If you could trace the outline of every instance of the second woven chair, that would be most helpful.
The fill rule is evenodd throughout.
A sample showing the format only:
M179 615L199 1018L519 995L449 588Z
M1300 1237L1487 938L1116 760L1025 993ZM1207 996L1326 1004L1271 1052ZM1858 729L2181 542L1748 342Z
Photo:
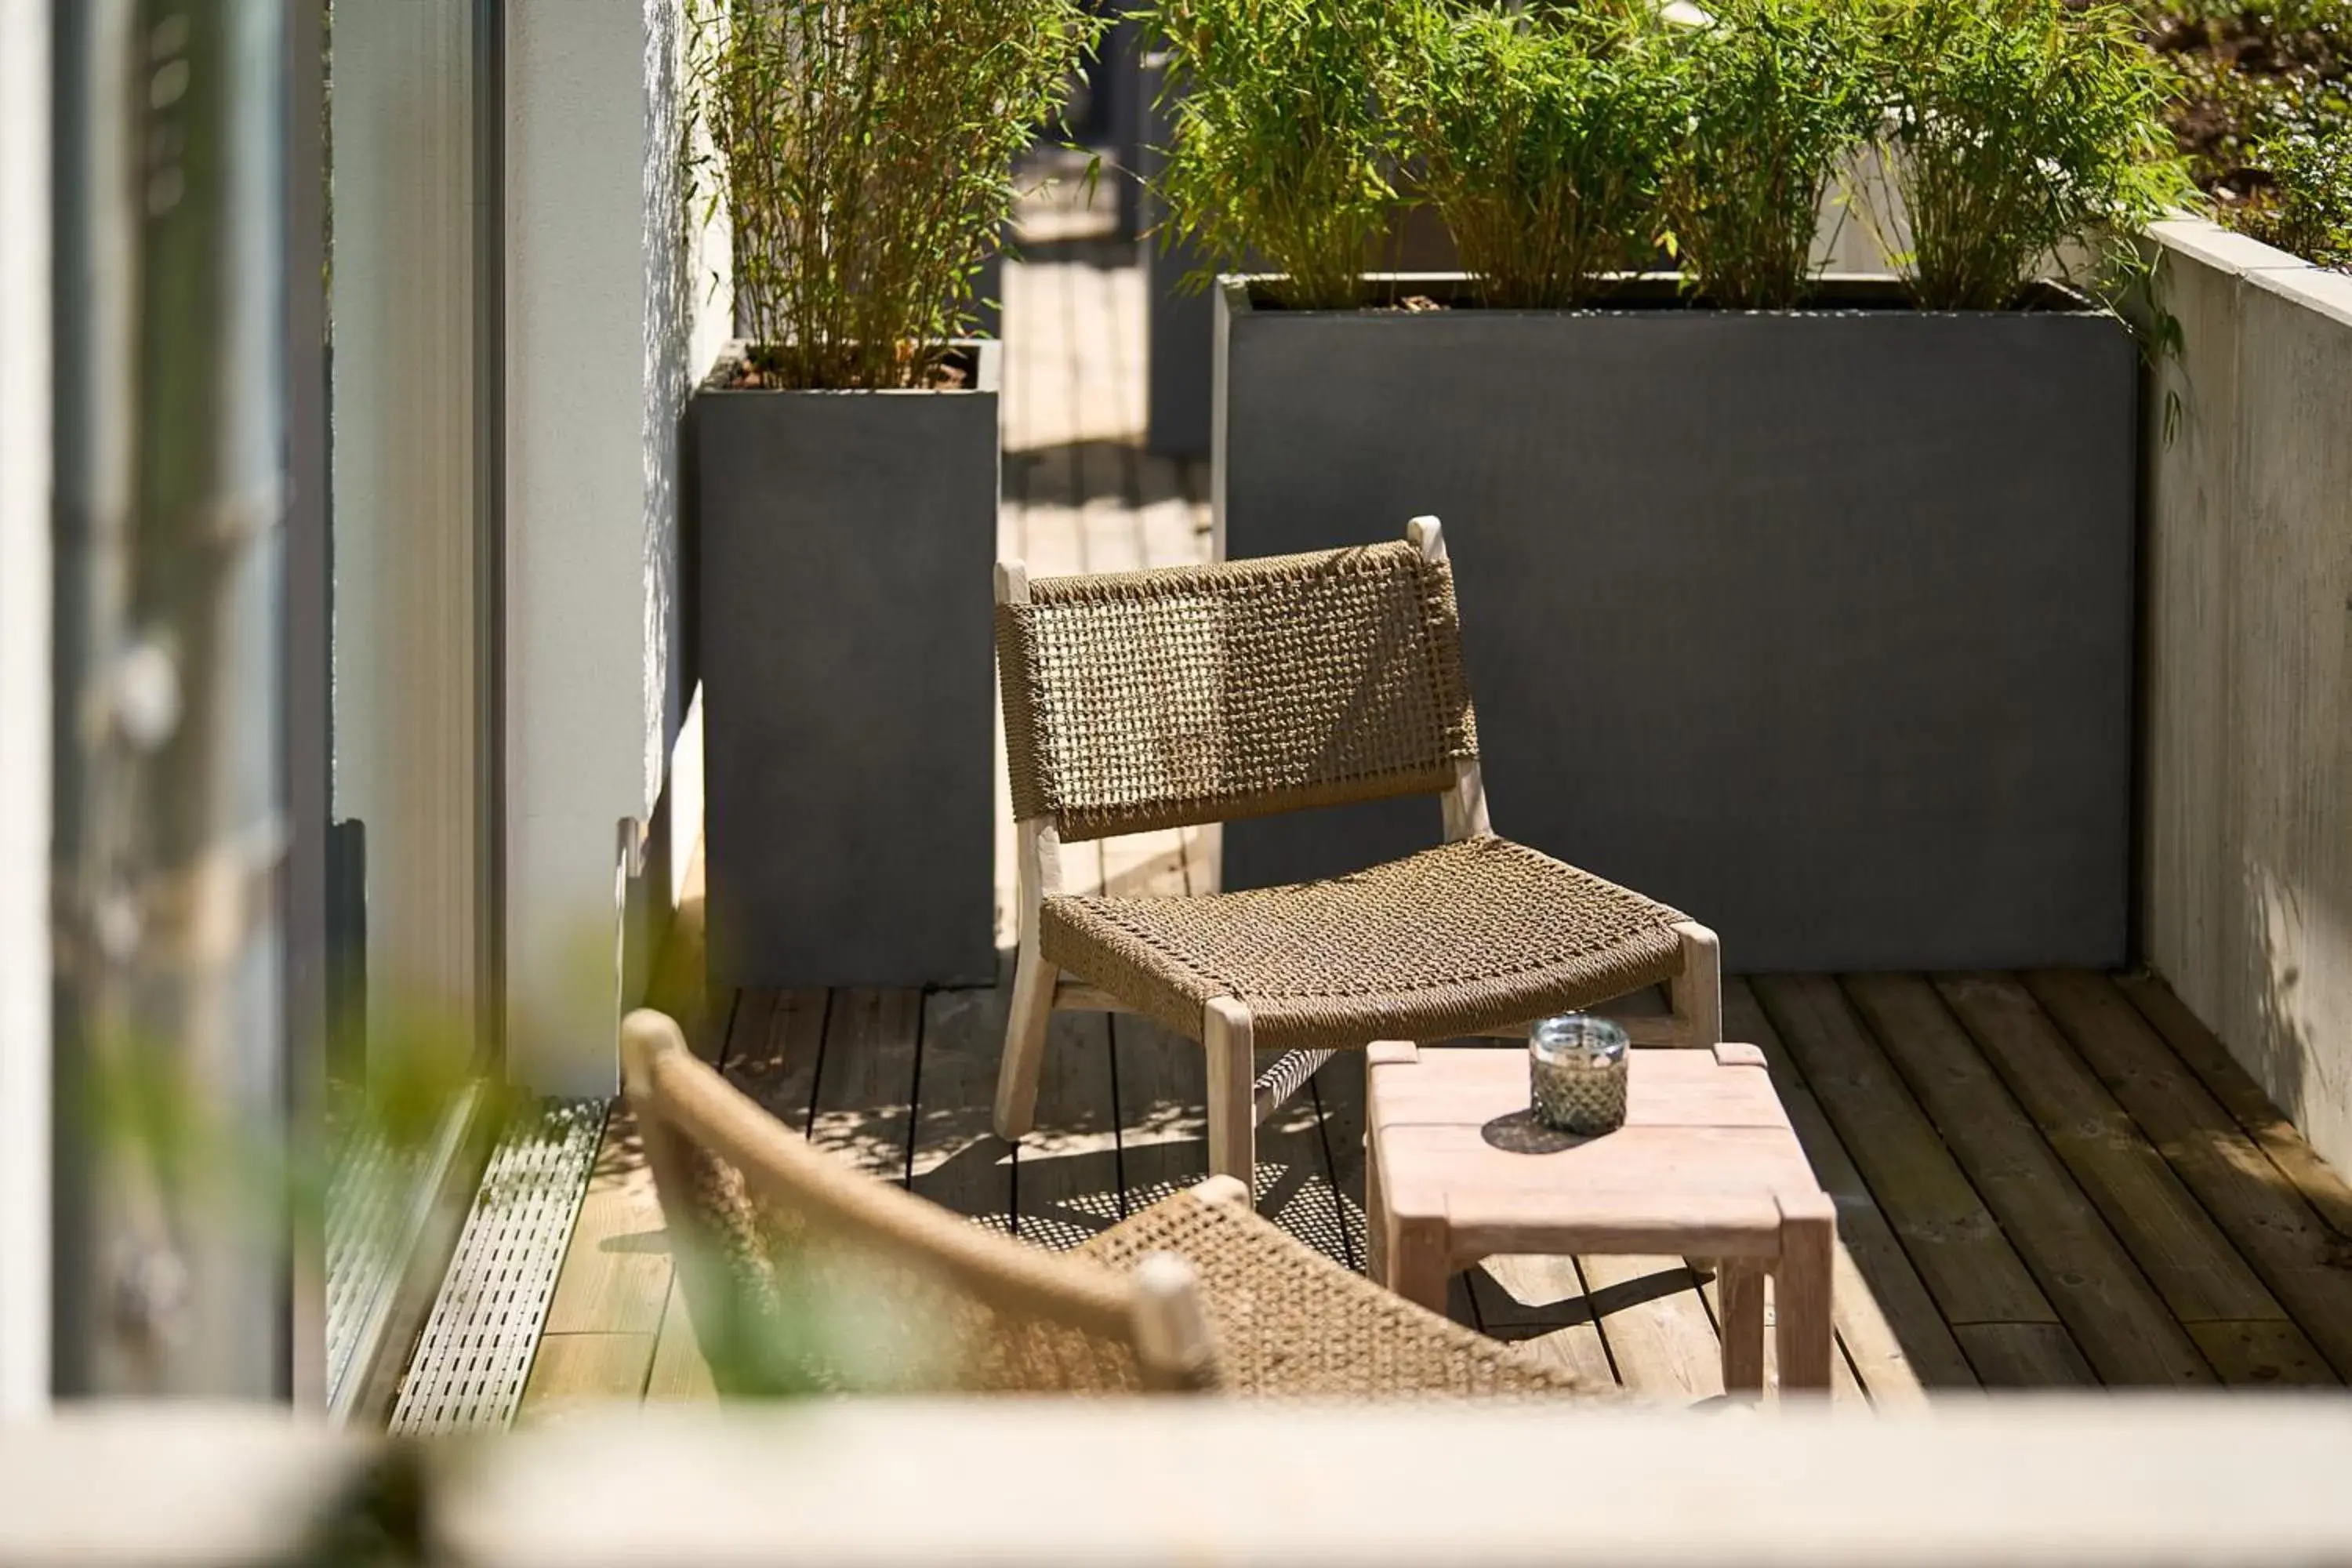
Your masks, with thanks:
M1018 967L995 1107L996 1130L1010 1141L1030 1131L1050 1014L1056 1006L1138 1011L1204 1043L1211 1170L1252 1181L1255 1125L1333 1053L1387 1038L1415 1040L1519 1032L1533 1019L1665 984L1671 1016L1633 1021L1635 1043L1711 1046L1721 1038L1717 939L1681 913L1491 832L1448 554L1436 520L1420 518L1399 543L1206 566L1030 581L1018 562L998 566L997 642L1021 880ZM1060 891L1058 846L1069 842L1413 794L1440 797L1444 843L1429 850L1328 881L1187 898L1069 896ZM1286 1053L1261 1076L1255 1054Z

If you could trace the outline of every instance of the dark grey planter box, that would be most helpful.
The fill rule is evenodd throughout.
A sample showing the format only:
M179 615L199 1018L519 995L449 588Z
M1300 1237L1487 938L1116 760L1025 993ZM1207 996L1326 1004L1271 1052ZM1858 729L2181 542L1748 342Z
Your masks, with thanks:
M1109 154L1104 179L1114 186L1117 237L1125 240L1137 237L1141 220L1140 148L1149 106L1139 104L1144 26L1135 17L1121 17L1114 21L1103 38L1096 68L1099 75L1098 90L1104 93Z
M1213 291L1182 285L1201 266L1193 248L1160 232L1167 213L1150 189L1165 162L1163 151L1172 137L1170 116L1160 100L1165 73L1165 57L1147 53L1139 64L1132 110L1139 126L1134 134L1139 257L1147 307L1146 381L1146 447L1154 453L1173 458L1206 457L1212 447L1213 379L1216 310Z
M711 966L723 984L761 986L986 983L993 978L992 566L999 492L999 348L977 342L975 388L953 393L805 393L700 389L691 402L689 500L698 556L700 666L706 716L706 858Z
M1441 516L1453 551L1496 828L1671 903L1718 930L1727 964L1750 971L2119 964L2126 959L2131 801L2137 374L2134 343L2113 318L2088 312L1934 315L1887 308L1748 314L1660 306L1582 312L1293 312L1253 309L1245 287L1229 279L1219 292L1215 493L1222 548L1235 558L1391 538L1417 513ZM1223 862L1228 888L1323 875L1431 842L1436 807L1411 806L1230 826Z

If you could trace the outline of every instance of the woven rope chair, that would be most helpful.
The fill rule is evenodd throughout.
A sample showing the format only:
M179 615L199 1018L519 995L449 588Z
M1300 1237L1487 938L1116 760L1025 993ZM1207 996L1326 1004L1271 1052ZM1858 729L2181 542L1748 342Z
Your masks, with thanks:
M1046 1251L990 1231L815 1150L691 1054L670 1017L641 1009L623 1022L625 1087L653 1171L698 1337L723 1394L876 1388L899 1392L1090 1393L1199 1391L1300 1398L1557 1396L1586 1390L1580 1379L1406 1302L1317 1253L1255 1215L1241 1187L1221 1177L1178 1194L1066 1254ZM859 1354L848 1368L809 1336L811 1323L839 1322L848 1310Z
M997 568L997 643L1022 888L1016 979L994 1111L996 1130L1010 1141L1030 1131L1049 1015L1056 1007L1138 1011L1205 1044L1211 1170L1251 1182L1255 1127L1334 1053L1375 1041L1522 1033L1531 1020L1665 984L1671 1015L1628 1021L1635 1043L1710 1047L1721 1038L1717 948L1713 932L1667 908L1491 832L1449 561L1437 520L1419 518L1400 543L1207 566L1030 581L1018 562ZM1075 897L1060 891L1061 843L1412 794L1440 796L1444 842L1436 848L1330 881L1192 898ZM1255 1051L1284 1053L1260 1076Z

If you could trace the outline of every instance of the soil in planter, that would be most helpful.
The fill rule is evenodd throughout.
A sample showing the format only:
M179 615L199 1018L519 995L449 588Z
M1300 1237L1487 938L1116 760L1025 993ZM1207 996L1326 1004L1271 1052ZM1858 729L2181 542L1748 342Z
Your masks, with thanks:
M978 352L964 345L951 349L930 367L919 391L961 391L975 386L978 377ZM723 391L773 390L807 390L756 367L748 359L733 358L722 362L712 380L712 389Z
M1720 309L1703 295L1685 292L1676 275L1652 273L1625 278L1616 288L1573 308L1587 312L1666 311L1709 311ZM1823 281L1797 312L1906 312L1917 310L1901 284L1890 279L1843 278ZM1415 279L1417 291L1361 308L1364 314L1415 314L1489 310L1468 279ZM2090 312L2101 307L2063 284L2044 281L2030 284L2010 309L2011 312ZM1274 312L1290 310L1262 286L1252 284L1250 297L1253 310ZM1551 315L1557 311L1523 312Z

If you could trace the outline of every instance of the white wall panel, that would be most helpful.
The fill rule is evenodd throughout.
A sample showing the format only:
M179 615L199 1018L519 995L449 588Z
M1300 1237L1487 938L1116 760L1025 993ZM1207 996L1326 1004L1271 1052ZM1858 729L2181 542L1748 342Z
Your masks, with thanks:
M0 0L0 1423L45 1406L49 1385L50 957L47 876L50 854L50 562L49 37L47 0Z

